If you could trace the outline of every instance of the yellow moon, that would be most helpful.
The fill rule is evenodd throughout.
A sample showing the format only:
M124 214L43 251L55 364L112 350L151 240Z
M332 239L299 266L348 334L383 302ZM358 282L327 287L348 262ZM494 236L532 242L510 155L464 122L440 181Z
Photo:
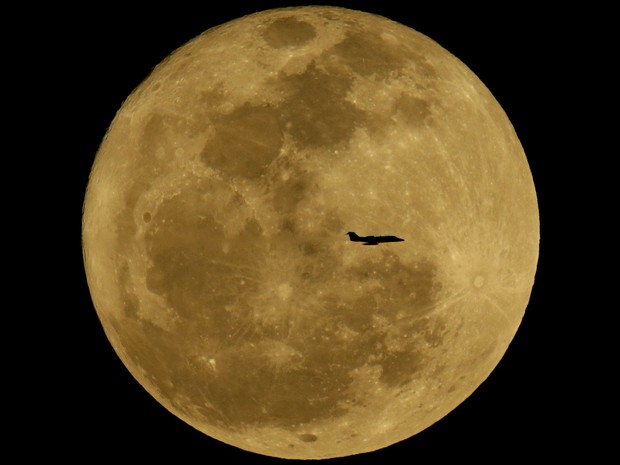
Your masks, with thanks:
M95 158L83 207L83 249L86 273L94 305L110 343L136 380L168 410L206 435L248 451L282 458L316 459L353 455L383 448L421 432L453 410L483 382L499 362L517 331L529 299L538 260L539 222L534 184L525 154L507 116L485 86L463 63L424 35L380 16L333 7L303 7L260 12L211 29L175 51L130 95L116 115ZM367 247L347 239L348 230L363 235L396 235L406 241Z

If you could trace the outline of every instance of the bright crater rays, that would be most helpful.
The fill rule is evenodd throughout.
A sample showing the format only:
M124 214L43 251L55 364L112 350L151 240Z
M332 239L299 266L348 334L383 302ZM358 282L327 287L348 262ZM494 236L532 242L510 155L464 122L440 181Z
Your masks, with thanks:
M85 266L92 298L107 337L130 372L164 407L195 428L226 443L261 454L301 459L345 456L383 448L420 432L453 410L481 384L501 359L521 322L531 292L538 255L539 227L535 190L526 157L509 120L491 94L467 67L424 35L375 15L331 7L307 7L262 12L211 29L174 52L131 94L114 119L95 159L84 204L83 241ZM406 241L367 247L347 240L347 230L370 235L394 235Z

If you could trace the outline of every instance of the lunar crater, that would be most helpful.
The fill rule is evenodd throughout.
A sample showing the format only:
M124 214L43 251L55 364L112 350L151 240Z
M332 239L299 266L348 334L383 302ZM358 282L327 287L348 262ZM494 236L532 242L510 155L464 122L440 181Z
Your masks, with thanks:
M318 436L314 434L310 433L303 433L305 434L301 434L298 436L301 441L306 442L314 442L318 440Z
M317 34L315 28L310 24L292 17L280 18L272 22L262 31L262 35L267 44L274 48L297 47L306 44L314 38Z

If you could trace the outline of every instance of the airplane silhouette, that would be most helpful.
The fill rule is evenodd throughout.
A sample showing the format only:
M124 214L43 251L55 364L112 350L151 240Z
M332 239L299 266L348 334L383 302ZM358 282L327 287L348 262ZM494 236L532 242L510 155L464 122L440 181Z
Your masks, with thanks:
M347 232L346 234L348 235L350 240L354 242L364 242L363 246L364 245L378 245L379 243L390 242L400 242L405 240L394 236L359 236L354 232Z

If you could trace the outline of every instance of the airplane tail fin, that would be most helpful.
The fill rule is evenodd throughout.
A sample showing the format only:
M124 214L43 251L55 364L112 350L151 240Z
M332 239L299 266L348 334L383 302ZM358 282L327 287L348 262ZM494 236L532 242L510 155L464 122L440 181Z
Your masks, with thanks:
M346 234L348 235L351 240L359 238L359 236L354 232L347 232Z

